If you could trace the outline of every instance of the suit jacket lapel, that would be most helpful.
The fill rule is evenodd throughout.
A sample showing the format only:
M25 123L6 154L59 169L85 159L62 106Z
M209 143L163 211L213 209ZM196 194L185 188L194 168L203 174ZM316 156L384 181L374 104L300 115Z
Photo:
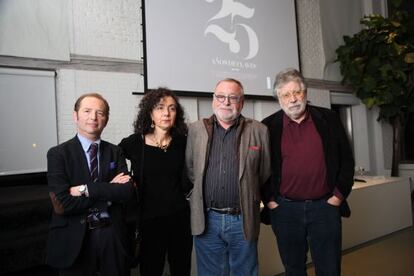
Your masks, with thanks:
M76 135L72 140L73 140L73 150L76 154L77 158L76 162L79 162L80 159L80 171L82 179L90 179L90 172L87 159L85 153L79 140Z
M107 143L105 141L101 141L100 145L100 149L99 170L99 181L105 181L104 176L107 175L108 175L109 165L111 160L109 159L111 158L110 151L109 147L107 147Z
M272 147L271 152L275 154L272 154L272 159L277 159L273 161L280 162L281 156L281 142L283 127L283 111L281 111L277 113L273 120L272 125L272 126L274 126L269 128L271 133L270 136L273 141L271 141L271 145ZM278 163L273 163L276 164Z
M251 133L250 135L251 129L251 127L247 127L246 119L244 117L240 117L240 124L238 130L238 136L240 140L239 151L239 156L240 160L239 161L239 180L240 180L244 172L248 152L249 148Z

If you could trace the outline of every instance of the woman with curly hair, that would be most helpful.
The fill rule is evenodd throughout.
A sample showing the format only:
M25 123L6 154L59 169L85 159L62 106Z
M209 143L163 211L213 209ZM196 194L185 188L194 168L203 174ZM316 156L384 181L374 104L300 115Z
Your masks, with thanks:
M184 169L187 127L184 120L184 111L177 98L171 91L165 88L158 88L145 94L139 105L139 111L134 124L134 133L128 137L123 139L119 145L122 149L127 159L131 160L131 166L133 177L137 186L140 208L140 227L142 238L140 256L140 276L153 276L162 275L166 256L168 260L171 275L181 276L190 275L191 264L192 239L190 226L189 209L185 196L186 189L182 178Z

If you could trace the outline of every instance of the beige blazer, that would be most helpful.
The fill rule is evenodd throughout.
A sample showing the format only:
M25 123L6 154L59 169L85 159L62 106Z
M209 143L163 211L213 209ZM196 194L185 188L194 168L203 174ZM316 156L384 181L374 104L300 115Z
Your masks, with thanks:
M261 189L265 182L270 176L271 172L270 165L270 152L269 137L267 127L258 121L240 116L241 135L239 153L239 190L241 211L243 219L243 225L244 235L246 240L257 240L260 228L260 211ZM191 210L191 226L193 235L199 235L203 233L205 228L205 210L203 196L203 181L209 156L208 155L211 140L213 125L213 117L192 123L189 127L186 152L186 164L189 178L193 185L193 189L190 193L189 198Z

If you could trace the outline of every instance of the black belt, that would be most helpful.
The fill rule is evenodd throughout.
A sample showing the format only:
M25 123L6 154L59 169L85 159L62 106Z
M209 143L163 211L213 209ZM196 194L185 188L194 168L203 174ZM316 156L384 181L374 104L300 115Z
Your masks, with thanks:
M240 215L241 213L240 207L239 209L238 207L232 208L231 207L225 208L221 208L209 207L207 210L211 211L210 210L220 214L236 215Z
M284 196L280 196L281 199L289 202L314 202L322 200L327 200L330 196L331 195L327 195L320 198L314 199L295 199Z
M111 223L109 215L106 211L94 211L87 216L86 220L88 224L88 225L91 230L104 227L110 224Z

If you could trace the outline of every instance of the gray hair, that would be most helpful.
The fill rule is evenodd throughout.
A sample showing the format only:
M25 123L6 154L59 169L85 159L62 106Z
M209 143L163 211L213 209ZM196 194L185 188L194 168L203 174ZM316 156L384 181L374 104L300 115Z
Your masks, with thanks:
M241 91L241 94L244 95L244 88L241 82L236 79L232 78L226 78L221 80L216 84L216 88L220 83L225 82L232 82L238 85Z
M292 81L294 81L300 84L302 90L306 90L307 88L306 82L304 78L301 73L297 70L293 68L288 68L281 71L276 75L273 87L274 96L278 99L278 92L280 88L281 88L288 83Z

